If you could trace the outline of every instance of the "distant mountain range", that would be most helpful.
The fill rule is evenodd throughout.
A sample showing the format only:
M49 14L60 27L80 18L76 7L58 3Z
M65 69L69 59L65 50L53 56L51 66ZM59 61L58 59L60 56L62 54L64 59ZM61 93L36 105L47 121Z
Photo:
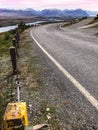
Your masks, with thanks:
M65 16L66 17L84 17L89 15L84 11L82 9L70 10L65 10L67 9L63 10L54 9L48 10L50 9L46 9L44 10L43 10L40 12L42 16L46 16L47 17L51 16L52 18L52 16L61 17Z
M6 9L0 9L0 16L33 16L48 17L69 17L73 18L84 17L88 17L89 15L89 13L81 9L72 10L68 10L64 9L66 10L52 9L45 9L40 11L29 8L29 9L24 10L20 10Z

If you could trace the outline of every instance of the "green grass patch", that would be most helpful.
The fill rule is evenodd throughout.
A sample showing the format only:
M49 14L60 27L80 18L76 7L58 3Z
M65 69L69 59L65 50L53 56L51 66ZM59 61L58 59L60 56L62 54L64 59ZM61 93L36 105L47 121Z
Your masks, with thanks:
M13 32L9 31L10 32L2 33L0 35L0 56L7 55L9 54L9 48L12 44L12 40L14 36Z

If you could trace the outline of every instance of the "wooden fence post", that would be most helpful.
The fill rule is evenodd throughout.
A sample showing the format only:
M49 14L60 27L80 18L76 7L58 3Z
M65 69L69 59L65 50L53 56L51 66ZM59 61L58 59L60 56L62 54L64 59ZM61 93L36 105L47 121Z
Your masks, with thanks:
M17 74L18 71L17 66L16 51L15 47L11 46L10 49L10 53L12 64L13 70L13 74Z
M17 48L19 48L19 40L17 34L15 34L15 37Z
M17 29L16 33L18 40L19 42L20 40L20 35L18 30Z
M17 46L15 38L13 38L12 41L14 47L17 48Z
M14 48L15 46L16 52L17 57L19 57L18 53L17 44L15 39L14 37L12 41Z

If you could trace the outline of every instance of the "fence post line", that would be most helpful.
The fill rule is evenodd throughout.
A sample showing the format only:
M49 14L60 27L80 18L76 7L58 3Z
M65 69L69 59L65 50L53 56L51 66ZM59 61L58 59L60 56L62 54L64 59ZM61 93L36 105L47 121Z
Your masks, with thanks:
M18 70L17 65L16 52L16 50L14 46L12 46L8 49L10 49L10 53L12 64L13 70L13 74L17 74Z

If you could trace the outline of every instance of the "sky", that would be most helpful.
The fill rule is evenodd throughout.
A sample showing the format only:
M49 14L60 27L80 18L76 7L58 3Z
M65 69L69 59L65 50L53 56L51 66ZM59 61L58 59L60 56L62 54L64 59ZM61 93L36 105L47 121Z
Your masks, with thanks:
M0 0L0 8L20 9L32 8L38 10L47 9L51 9L52 7L52 9L56 8L61 9L76 9L80 8L86 10L98 11L98 0Z

